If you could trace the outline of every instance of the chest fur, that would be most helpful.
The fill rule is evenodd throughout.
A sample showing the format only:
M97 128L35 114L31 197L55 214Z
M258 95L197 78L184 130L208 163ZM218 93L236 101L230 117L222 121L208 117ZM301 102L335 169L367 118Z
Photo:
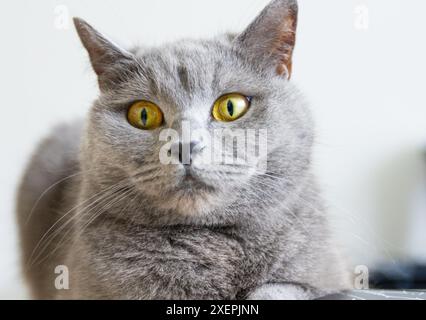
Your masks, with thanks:
M115 290L122 291L126 298L149 299L234 299L243 290L253 282L253 267L256 263L253 259L254 255L249 253L246 242L229 230L219 230L188 228L166 228L160 229L143 228L130 232L114 232L103 230L99 230L91 236L89 249L93 251L90 259L92 268L99 277L99 281L106 282ZM263 268L255 266L254 269L259 271ZM245 277L248 270L252 277Z

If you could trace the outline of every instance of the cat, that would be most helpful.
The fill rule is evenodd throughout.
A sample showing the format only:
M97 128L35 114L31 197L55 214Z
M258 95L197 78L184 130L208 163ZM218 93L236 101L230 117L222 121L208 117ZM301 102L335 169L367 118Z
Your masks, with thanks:
M295 44L298 9L296 0L273 0L241 34L227 34L208 40L182 40L156 48L140 47L126 50L113 43L79 17L74 19L75 27L88 54L99 83L100 95L93 105L86 120L58 126L40 145L30 161L18 191L17 208L23 254L24 271L34 299L248 299L254 300L313 299L349 288L347 270L331 234L327 214L311 167L312 147L314 143L314 124L305 99L291 80L293 51ZM160 139L161 131L169 129L181 133L183 122L208 131L216 129L267 129L266 169L257 170L257 164L229 164L201 163L198 158L212 149L197 139L169 147L168 154L177 150L179 161L164 165L158 158L166 143ZM181 161L184 147L190 151L190 162ZM224 149L224 157L234 156L234 150Z

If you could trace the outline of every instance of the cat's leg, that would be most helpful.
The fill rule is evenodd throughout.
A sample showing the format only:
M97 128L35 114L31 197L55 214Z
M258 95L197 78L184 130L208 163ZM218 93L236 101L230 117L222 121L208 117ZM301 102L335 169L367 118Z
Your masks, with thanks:
M248 295L247 299L250 300L310 300L315 299L320 297L320 294L314 290L306 288L300 285L296 284L288 284L272 283L268 283L270 284L265 284L257 288L252 292Z

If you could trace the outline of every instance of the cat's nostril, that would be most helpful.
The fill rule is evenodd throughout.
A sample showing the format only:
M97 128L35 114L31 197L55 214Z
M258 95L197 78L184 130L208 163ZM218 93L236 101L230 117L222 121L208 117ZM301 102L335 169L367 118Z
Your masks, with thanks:
M179 162L182 163L184 162L183 157L184 150L183 149L183 144L181 143L179 143Z
M179 162L183 164L184 165L191 165L192 161L193 144L192 141L189 145L184 143L179 143Z
M177 150L179 163L186 164L190 164L190 155L191 149L187 150L187 145L183 144L179 142L179 143L175 145L175 150L176 152Z
M197 148L198 144L197 142L191 142L190 145L190 150L191 156L193 152L197 152L196 146Z
M199 153L204 149L199 142L197 142L193 141L188 144L183 143L179 143L175 145L174 150L178 151L178 156L179 162L185 165L190 165L192 162L194 156ZM170 149L169 153L169 157L172 153Z

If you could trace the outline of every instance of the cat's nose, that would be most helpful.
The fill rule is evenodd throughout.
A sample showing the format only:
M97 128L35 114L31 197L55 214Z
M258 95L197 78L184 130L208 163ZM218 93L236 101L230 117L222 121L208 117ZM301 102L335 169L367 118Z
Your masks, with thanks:
M180 163L184 165L191 165L194 158L197 154L201 153L201 152L204 148L204 147L201 142L197 141L192 141L189 143L182 143L180 142L175 144L172 148L172 150L179 150L178 154L177 154L179 162Z

